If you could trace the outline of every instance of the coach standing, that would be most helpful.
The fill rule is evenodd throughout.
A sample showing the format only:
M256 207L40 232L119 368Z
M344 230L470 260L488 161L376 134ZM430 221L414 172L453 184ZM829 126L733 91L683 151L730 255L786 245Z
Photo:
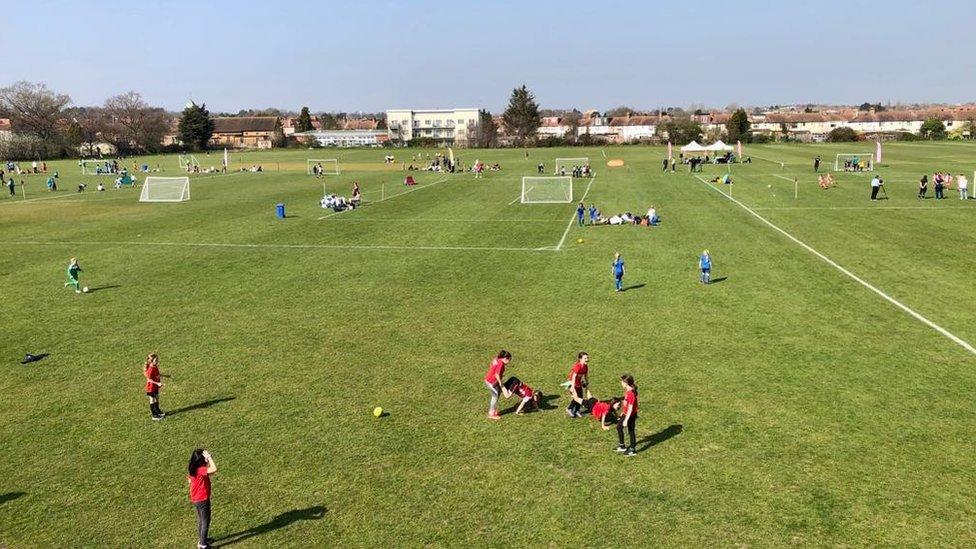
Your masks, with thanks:
M195 449L191 455L188 467L188 476L190 499L196 511L198 530L198 549L207 549L211 546L208 536L211 518L211 484L209 476L217 472L217 467L209 452L203 449Z
M877 196L881 185L881 180L876 174L871 181L871 200L877 200Z

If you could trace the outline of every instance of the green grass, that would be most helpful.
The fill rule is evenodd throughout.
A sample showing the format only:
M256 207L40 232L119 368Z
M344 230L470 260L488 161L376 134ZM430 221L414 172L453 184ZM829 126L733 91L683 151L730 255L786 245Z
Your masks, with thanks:
M192 177L192 201L178 204L138 204L138 190L73 193L81 178L72 162L57 163L64 191L45 193L39 175L27 178L27 196L0 200L0 546L190 547L195 529L183 472L191 449L205 445L217 460L212 535L252 546L727 546L838 545L971 546L976 543L974 473L976 361L969 352L825 263L688 173L661 174L662 148L611 148L604 152L627 166L609 170L602 150L459 151L466 159L501 163L503 170L476 181L469 175L416 174L419 185L407 194L401 172L383 167L381 150L332 151L343 163L343 176L325 179L327 189L345 193L358 180L369 200L405 193L356 211L321 219L322 181L303 174L309 151L246 152L244 164L262 163L268 172ZM749 146L756 163L734 167L733 198L961 339L976 343L972 270L973 203L914 199L917 177L941 169L972 174L976 147L962 143L887 144L883 174L890 200L870 203L867 175L838 174L838 189L817 190L810 159L872 146ZM571 227L561 251L553 251L571 219L572 205L510 205L538 161L588 154L598 172L587 197L606 213L659 209L661 227ZM601 398L619 393L619 374L633 372L641 390L640 456L628 460L612 453L616 440L593 420L568 420L559 386L579 349L590 352L592 389ZM503 347L515 354L509 371L557 398L552 410L490 422L482 379L491 356ZM163 410L190 409L151 423L142 389L141 360L158 350L167 384L161 395ZM80 296L62 288L64 266L72 255L80 259L91 294ZM722 282L705 288L697 283L696 255L708 247ZM632 290L615 296L609 271L613 251L623 253ZM27 367L16 363L26 351L51 355ZM317 505L327 509L320 519L291 520ZM174 174L176 157L149 158ZM285 202L289 218L274 219L275 203ZM370 412L377 405L391 414L377 421ZM723 172L706 166L705 180Z

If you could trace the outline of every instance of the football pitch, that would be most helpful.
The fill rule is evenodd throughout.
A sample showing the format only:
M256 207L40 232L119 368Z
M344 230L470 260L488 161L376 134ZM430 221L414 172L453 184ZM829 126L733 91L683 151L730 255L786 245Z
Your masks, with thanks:
M745 146L752 163L732 166L733 186L712 182L727 169L709 164L700 174L662 172L663 146L455 151L468 166L476 159L502 167L478 180L471 174L410 172L418 184L406 188L399 162L442 151L395 150L398 165L383 164L388 150L234 152L232 167L262 165L263 173L191 174L192 200L180 203L139 203L139 189L111 189L111 176L81 176L75 161L48 163L60 172L60 191L44 192L42 176L13 176L28 183L0 205L0 547L186 547L194 541L195 518L187 497L186 465L192 449L205 446L216 459L211 533L217 544L260 547L569 546L976 546L976 408L976 293L972 255L976 201L961 201L954 187L942 201L915 198L919 176L941 170L974 178L976 145L949 143L886 143L880 173L888 200L869 201L871 174L836 173L837 188L819 190L811 159L820 154L828 171L836 153L871 153L874 144ZM637 457L616 455L616 431L603 431L593 418L569 419L563 383L579 350L590 353L590 389L599 399L620 396L620 374L633 373L640 391ZM521 179L560 157L589 157L596 176L574 180L573 196L609 215L657 208L661 226L576 226L574 204L521 204ZM541 411L515 416L515 399L504 401L501 421L488 421L484 376L491 358L503 348L515 355L507 371L546 394ZM142 362L150 351L161 355L163 422L149 420ZM347 196L354 181L364 192L365 207L339 214L318 206L324 190ZM78 257L89 294L78 295L62 286L68 259ZM318 178L305 174L307 158L339 158L342 175ZM626 262L625 292L614 294L610 263L616 250ZM698 283L697 257L706 247L713 257L713 285ZM180 175L176 155L134 160L165 169L160 175ZM43 360L21 366L24 353L48 354ZM197 155L204 167L220 164L219 155ZM275 204L285 203L286 219L275 218Z

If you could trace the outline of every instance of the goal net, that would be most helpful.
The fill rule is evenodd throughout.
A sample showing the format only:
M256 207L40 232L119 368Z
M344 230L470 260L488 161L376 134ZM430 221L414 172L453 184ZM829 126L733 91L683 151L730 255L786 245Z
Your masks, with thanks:
M307 159L307 174L318 175L340 175L340 171L338 161L337 159Z
M195 167L199 167L200 165L195 156L191 155L179 155L178 158L181 170L188 171Z
M556 158L555 163L555 174L560 176L567 175L572 175L574 167L581 167L589 165L589 159L586 157L581 157L577 158Z
M84 175L112 175L116 174L113 161L99 160L82 160L79 162L83 176Z
M522 186L521 203L571 203L573 199L573 186L572 177L568 176L542 177L533 177L527 176L522 178Z
M147 177L143 184L139 200L141 202L175 202L188 201L190 198L190 184L189 177Z
M874 167L874 157L873 153L856 153L854 154L837 154L835 160L834 171L849 171L853 172L866 171L872 171Z

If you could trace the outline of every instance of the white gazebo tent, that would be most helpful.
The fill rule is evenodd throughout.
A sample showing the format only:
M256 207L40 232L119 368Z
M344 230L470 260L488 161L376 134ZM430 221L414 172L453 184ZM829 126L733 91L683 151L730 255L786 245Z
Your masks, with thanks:
M695 141L694 141L680 148L681 153L686 154L693 154L704 153L709 151L709 149L699 144Z
M711 152L729 152L733 151L733 147L724 143L722 140L719 140L714 143L704 148L704 150Z

